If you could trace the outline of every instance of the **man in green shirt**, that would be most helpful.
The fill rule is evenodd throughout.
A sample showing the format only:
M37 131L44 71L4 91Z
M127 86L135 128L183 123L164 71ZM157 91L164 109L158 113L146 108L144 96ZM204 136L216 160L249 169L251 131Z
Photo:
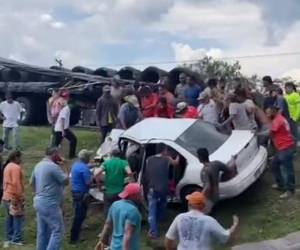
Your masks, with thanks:
M119 200L118 194L123 190L125 183L125 179L128 175L128 177L132 177L132 172L127 161L122 159L121 159L119 150L113 150L111 154L111 158L105 161L101 167L100 172L98 175L104 172L104 209L106 215L110 207L113 202Z
M296 140L297 143L298 137L298 122L300 118L300 97L299 93L298 93L295 85L291 82L287 82L285 85L285 89L286 93L285 98L287 102L291 120L290 123L291 128L290 128L295 140Z

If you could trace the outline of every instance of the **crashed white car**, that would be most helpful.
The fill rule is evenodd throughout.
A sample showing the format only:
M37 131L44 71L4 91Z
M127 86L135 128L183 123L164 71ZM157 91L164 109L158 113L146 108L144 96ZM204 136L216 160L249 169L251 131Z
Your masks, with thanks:
M175 172L176 194L177 198L183 200L186 195L196 190L201 190L202 184L200 173L203 166L198 160L196 152L198 148L203 147L207 148L210 154L210 161L217 160L227 164L232 160L232 156L237 156L236 161L238 174L228 181L220 183L220 198L223 199L234 197L240 194L258 179L266 167L267 159L267 152L265 148L258 145L256 136L250 131L233 130L231 135L226 135L219 132L211 125L200 120L190 119L176 119L150 118L142 121L125 131L113 130L111 134L98 152L101 156L105 155L104 151L108 151L118 146L127 158L132 154L137 154L139 160L138 175L141 179L141 173L145 164L145 160L150 156L155 154L155 149L157 144L162 143L166 144L174 155L179 154L180 158L180 171Z

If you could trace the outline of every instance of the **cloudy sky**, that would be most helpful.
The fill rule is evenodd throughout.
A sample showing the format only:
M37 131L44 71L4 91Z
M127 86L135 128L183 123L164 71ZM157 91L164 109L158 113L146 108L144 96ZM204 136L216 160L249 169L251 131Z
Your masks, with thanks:
M62 59L66 67L81 65L96 68L105 65L134 64L167 61L178 61L196 59L209 55L219 58L263 54L294 52L300 51L300 0L161 0L8 0L0 0L0 35L1 39L0 56L18 60L37 65L48 66L53 65L56 56ZM268 74L278 77L285 75L291 75L300 79L300 54L292 56L285 56L244 59L240 60L244 73L261 75ZM163 64L158 66L169 70L177 64ZM139 68L144 68L149 65L140 65Z

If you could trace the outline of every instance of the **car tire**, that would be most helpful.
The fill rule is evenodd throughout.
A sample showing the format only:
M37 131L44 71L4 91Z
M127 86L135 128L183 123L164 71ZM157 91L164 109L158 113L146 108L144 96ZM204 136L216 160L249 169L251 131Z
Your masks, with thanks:
M202 191L202 187L195 185L188 185L186 186L185 186L181 189L180 194L180 198L182 205L182 209L183 211L187 211L188 206L186 198L186 196L196 191L200 192Z

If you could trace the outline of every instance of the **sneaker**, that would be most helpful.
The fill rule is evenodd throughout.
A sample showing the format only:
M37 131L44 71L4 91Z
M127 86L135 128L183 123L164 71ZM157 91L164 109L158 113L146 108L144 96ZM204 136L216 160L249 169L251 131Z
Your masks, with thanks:
M10 244L10 242L9 241L5 241L3 244L3 248L9 248Z
M272 187L272 189L279 191L284 191L283 188L284 187L282 187L277 184L274 184L270 187Z
M280 199L285 199L289 198L294 194L288 191L279 196Z
M158 237L152 233L150 232L148 232L148 238L151 240L156 240Z
M17 242L11 241L10 244L18 246L24 246L24 243L22 242Z

